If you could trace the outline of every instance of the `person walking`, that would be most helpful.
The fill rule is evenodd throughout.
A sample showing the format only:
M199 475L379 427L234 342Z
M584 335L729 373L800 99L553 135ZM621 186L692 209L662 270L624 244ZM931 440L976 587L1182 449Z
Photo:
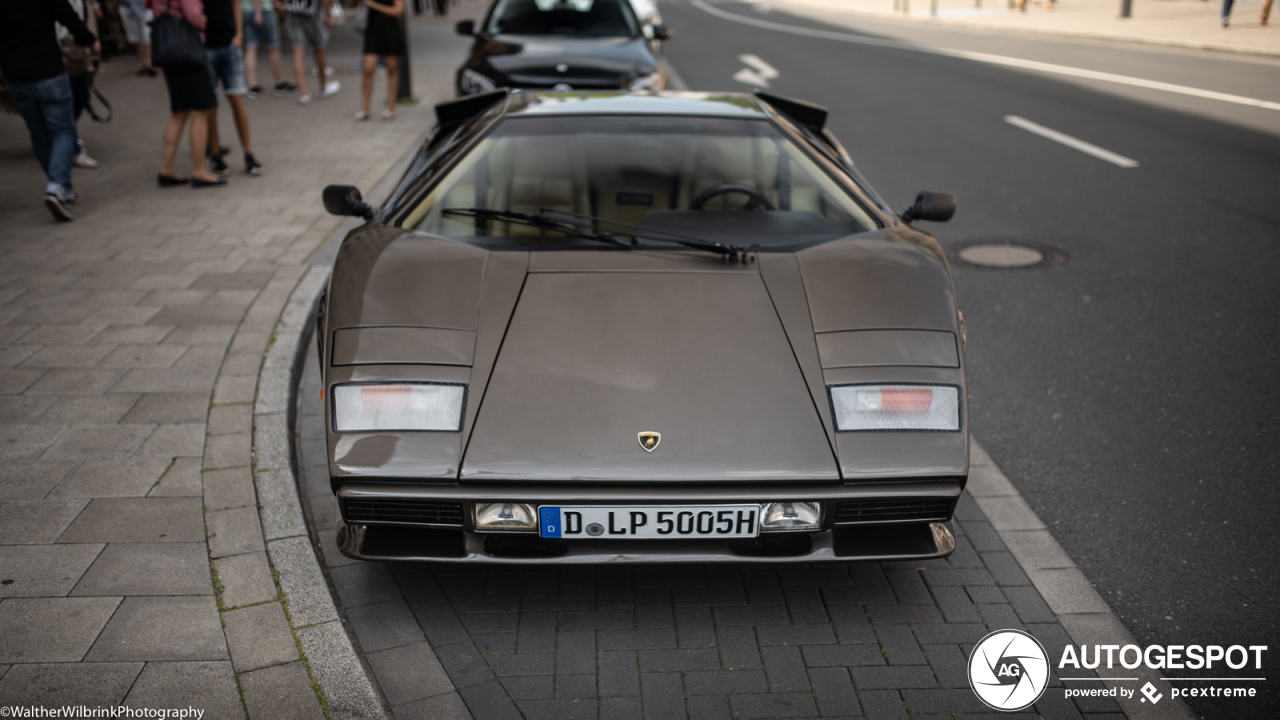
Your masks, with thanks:
M387 85L387 105L381 116L383 121L394 120L398 85L398 59L407 54L407 43L402 20L405 8L404 0L393 0L387 4L372 0L363 0L368 12L363 43L362 107L355 117L357 121L368 121L379 58L385 58Z
M153 18L153 13L147 6L146 0L119 0L118 5L120 18L125 30L127 41L135 47L142 66L135 74L139 76L150 77L155 77L158 73L151 63L150 42L150 29L149 24Z
M205 167L205 163L209 110L216 108L216 96L208 66L164 67L163 71L170 100L171 115L166 125L163 136L162 165L156 182L161 188L189 184L195 188L225 185L226 180L213 175ZM157 17L170 15L178 17L203 31L207 23L201 0L153 0L152 9ZM189 122L188 132L192 161L191 178L178 176L175 169L177 147Z
M1230 17L1231 11L1235 0L1223 0L1221 16L1221 23L1223 28L1229 27Z
M1260 24L1263 26L1267 26L1269 21L1269 17L1273 4L1273 0L1265 0L1261 13L1260 20Z
M210 75L216 96L217 85L221 82L224 96L230 107L244 154L245 172L250 175L260 175L262 168L253 156L249 121L245 99L246 87L243 58L240 45L243 37L243 18L240 0L205 0L204 8L206 17L205 46ZM209 169L213 174L223 177L231 174L222 155L218 129L216 105L208 114Z
M340 81L327 79L326 47L329 37L328 27L330 22L328 9L331 0L276 0L278 10L285 15L285 25L293 50L293 61L295 81L299 91L299 103L308 104L311 99L306 82L305 53L308 48L312 51L317 71L321 98L329 98L340 90Z
M261 46L266 49L269 67L275 80L273 91L278 98L297 91L297 86L283 79L283 69L280 48L279 26L273 3L269 0L241 0L241 8L244 19L244 51L245 69L248 85L247 97L254 99L265 96L266 90L258 83L257 68L257 48Z
M71 173L77 149L77 141L71 85L63 64L61 47L57 39L55 23L61 23L70 31L76 45L100 54L101 48L95 36L73 10L66 0L3 0L0 4L0 83L7 87L11 100L21 113L29 132L34 152L47 178L43 202L57 220L65 222L74 219L68 206L78 197L72 186Z
M91 68L98 61L94 56L89 57L90 72L84 72L85 68L81 66L79 75L70 71L70 66L66 65L71 86L73 102L73 116L77 125L89 103L95 71ZM73 10L94 35L98 34L97 18L91 7L91 3L84 0L67 0ZM75 167L85 169L95 169L99 167L99 163L87 154L83 137L77 134L77 154L74 160ZM75 42L69 30L59 22L56 27L59 43L64 49Z

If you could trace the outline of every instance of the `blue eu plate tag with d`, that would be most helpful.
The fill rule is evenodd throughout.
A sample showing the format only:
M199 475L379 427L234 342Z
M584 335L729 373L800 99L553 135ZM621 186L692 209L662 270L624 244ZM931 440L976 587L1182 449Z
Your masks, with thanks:
M556 507L543 507L539 509L540 525L540 536L546 538L561 538L561 517L560 508Z

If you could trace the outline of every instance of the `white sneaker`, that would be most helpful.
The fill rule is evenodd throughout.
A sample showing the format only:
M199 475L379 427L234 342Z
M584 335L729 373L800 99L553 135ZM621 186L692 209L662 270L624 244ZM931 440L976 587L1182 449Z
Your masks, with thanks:
M74 160L74 165L76 168L89 169L95 169L99 167L99 162L89 156L83 152L77 154Z
M335 80L327 81L320 95L322 99L330 97L338 93L341 86L339 81Z
M302 93L304 94L299 95L298 102L303 105L308 104L311 100L311 95L306 93Z

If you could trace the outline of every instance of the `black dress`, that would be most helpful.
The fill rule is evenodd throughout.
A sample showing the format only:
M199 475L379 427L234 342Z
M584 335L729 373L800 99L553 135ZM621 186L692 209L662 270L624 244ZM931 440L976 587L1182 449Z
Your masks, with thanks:
M363 45L363 54L369 55L402 56L407 54L407 44L403 27L399 18L389 16L370 7L367 11L367 21Z

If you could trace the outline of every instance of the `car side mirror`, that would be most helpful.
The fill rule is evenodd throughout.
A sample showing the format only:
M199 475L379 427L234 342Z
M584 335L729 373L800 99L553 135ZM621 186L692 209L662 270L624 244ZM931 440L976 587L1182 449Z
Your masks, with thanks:
M458 35L469 36L473 36L475 33L475 21L470 19L460 21L455 24L455 31Z
M904 222L910 223L916 220L923 220L937 222L945 222L951 219L956 211L957 203L956 197L952 194L943 192L922 191L917 196L913 204L902 212L901 216Z
M661 25L653 25L653 38L659 40L667 40L674 36L672 29L667 26L659 24Z
M375 212L371 206L363 201L361 194L358 189L352 186L334 185L328 185L322 192L322 197L325 208L329 213L340 216L353 216L362 217L367 220L373 219Z

